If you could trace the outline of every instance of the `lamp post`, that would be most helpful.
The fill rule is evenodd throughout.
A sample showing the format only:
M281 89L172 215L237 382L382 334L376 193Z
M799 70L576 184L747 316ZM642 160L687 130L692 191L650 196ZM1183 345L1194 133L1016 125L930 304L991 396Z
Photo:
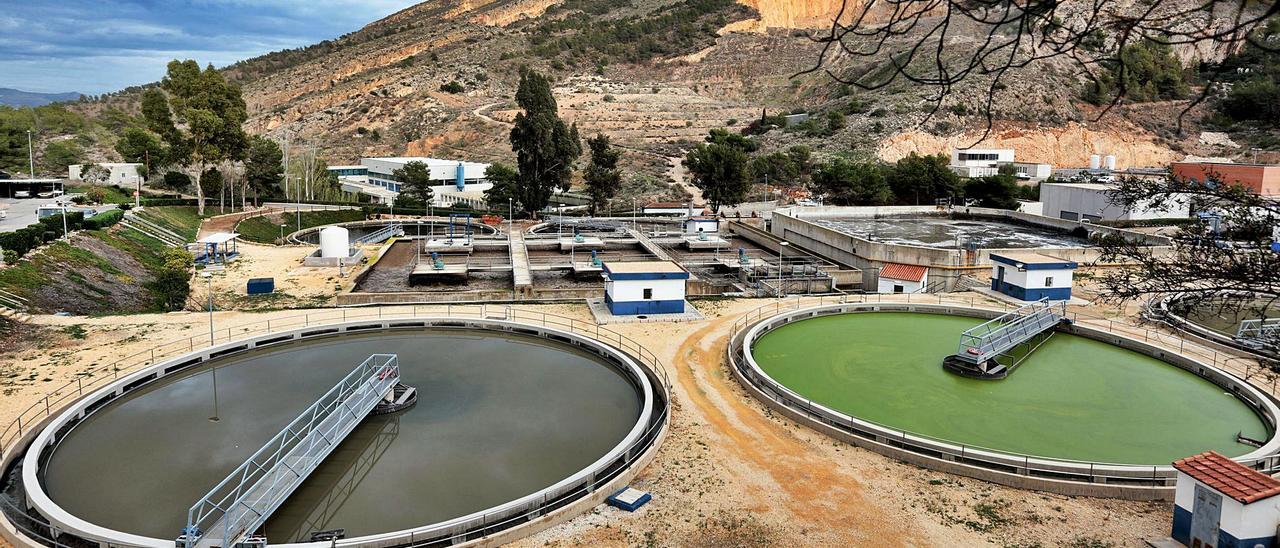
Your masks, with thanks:
M283 232L286 225L284 224L280 224L280 241L282 246L285 242L284 241L284 236Z
M790 245L788 241L781 241L779 245L778 256L779 259L778 264L778 281L777 296L780 300L783 296L783 276L782 272L783 268L783 253L785 248Z
M209 327L210 347L214 346L214 328L213 307L212 272L204 271L201 275L207 280ZM213 414L208 420L212 422L217 422L221 419L219 417L217 383L216 372L217 368L215 364L211 369L213 388Z
M29 179L34 179L34 159L32 141L32 130L27 130L28 143L29 161Z

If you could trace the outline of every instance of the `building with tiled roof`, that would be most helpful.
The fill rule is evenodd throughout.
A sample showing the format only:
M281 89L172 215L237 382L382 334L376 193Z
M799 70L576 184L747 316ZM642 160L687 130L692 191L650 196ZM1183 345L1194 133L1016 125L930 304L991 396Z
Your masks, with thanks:
M924 292L927 284L928 268L924 266L910 264L894 263L884 263L884 265L879 272L878 293L917 293Z
M1277 530L1280 525L1280 480L1250 468L1216 452L1210 451L1173 462L1177 478L1172 536L1176 540L1192 548L1252 548L1257 546L1277 548Z

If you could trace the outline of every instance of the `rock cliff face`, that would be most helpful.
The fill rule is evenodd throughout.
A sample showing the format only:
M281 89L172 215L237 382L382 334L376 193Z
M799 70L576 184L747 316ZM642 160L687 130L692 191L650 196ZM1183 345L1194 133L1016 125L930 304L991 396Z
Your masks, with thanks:
M1009 128L995 131L986 139L975 145L975 140L981 136L981 132L969 132L947 136L932 135L916 130L902 132L885 139L876 154L885 161L895 161L911 153L950 155L953 148L1013 148L1016 152L1016 160L1024 162L1049 163L1057 167L1079 167L1088 165L1090 154L1116 155L1118 168L1163 166L1181 157L1171 149L1156 142L1155 136L1134 126L1111 129L1092 129L1072 122L1064 127L1050 128Z

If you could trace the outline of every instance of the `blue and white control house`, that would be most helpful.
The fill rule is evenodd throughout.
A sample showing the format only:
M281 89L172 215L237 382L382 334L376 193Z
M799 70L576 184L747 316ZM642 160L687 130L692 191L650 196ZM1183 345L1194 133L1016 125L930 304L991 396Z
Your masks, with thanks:
M1073 272L1079 265L1075 262L1030 252L1002 252L989 254L992 261L991 289L1024 301L1037 301L1045 298L1056 301L1064 301L1072 298Z
M663 314L677 314L685 312L685 291L689 273L674 262L666 261L641 261L637 262L604 262L603 267L606 280L605 289L605 302L611 313L615 315Z

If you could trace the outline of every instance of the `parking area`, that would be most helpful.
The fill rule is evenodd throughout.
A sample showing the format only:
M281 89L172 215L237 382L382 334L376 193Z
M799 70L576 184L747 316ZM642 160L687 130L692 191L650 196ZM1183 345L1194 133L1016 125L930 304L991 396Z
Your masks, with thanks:
M55 203L60 199L48 198L32 198L26 199L0 198L0 217L0 233L15 231L37 222L38 218L37 211L41 206ZM99 213L117 207L113 205L101 205L91 207L95 212Z

